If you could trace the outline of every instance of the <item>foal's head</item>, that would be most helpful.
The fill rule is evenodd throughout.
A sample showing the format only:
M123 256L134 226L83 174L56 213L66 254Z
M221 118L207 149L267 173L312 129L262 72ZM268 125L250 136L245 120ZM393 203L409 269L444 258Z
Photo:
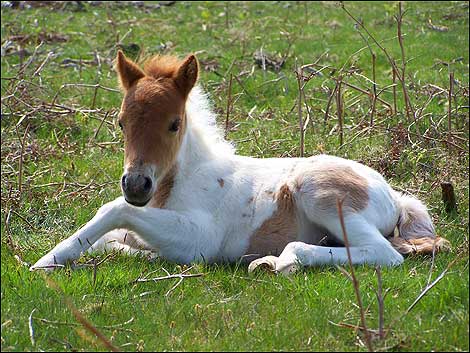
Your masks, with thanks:
M188 56L185 60L181 61L173 57L155 57L146 63L143 71L136 64L125 57L120 50L117 56L117 70L122 88L125 93L119 117L119 124L124 134L125 150L124 172L121 181L123 193L128 202L137 206L143 206L151 199L156 189L156 181L158 177L164 175L173 166L186 129L185 103L189 93L196 82L198 74L198 64L194 55Z

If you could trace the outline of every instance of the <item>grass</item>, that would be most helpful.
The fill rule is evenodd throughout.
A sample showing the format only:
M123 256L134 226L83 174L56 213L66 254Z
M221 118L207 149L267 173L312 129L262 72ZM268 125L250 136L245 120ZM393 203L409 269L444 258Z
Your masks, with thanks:
M210 93L222 126L225 120L230 73L234 75L228 137L235 142L239 154L261 157L298 156L300 136L296 104L298 95L294 67L317 61L325 69L305 84L305 98L311 114L305 137L305 155L328 153L362 161L383 173L395 188L417 194L430 208L438 233L451 241L453 250L437 256L432 268L432 258L410 256L401 267L382 269L383 287L388 293L384 300L386 339L372 341L375 349L398 351L469 351L468 194L468 66L469 20L467 2L406 3L403 26L406 58L406 81L413 107L425 108L417 125L406 117L400 86L397 90L398 111L393 114L378 103L374 126L368 130L370 99L356 90L345 87L342 98L344 103L344 146L340 147L335 102L331 105L329 118L324 122L326 105L342 66L348 73L344 80L365 90L371 89L372 66L370 52L351 20L338 4L323 2L181 2L156 9L104 2L98 5L66 3L22 9L3 7L1 36L6 55L1 58L2 91L1 148L2 175L1 190L1 351L93 351L105 349L101 342L78 322L67 303L67 299L120 350L252 351L269 350L366 351L363 334L340 323L359 325L359 314L351 282L336 268L307 268L288 278L261 273L248 274L246 266L197 264L189 273L204 273L203 277L187 278L171 291L177 280L132 284L135 279L156 270L152 277L183 271L178 264L114 255L101 264L94 275L93 267L58 271L49 276L58 289L39 273L31 273L18 259L30 264L89 220L101 205L118 196L123 153L116 117L122 96L119 92L76 86L60 88L66 83L95 84L116 89L117 79L111 65L119 42L129 55L137 54L132 43L143 49L140 58L160 52L182 55L196 51L202 67L200 83ZM401 53L396 36L396 2L356 3L345 3L346 9L359 18L401 66ZM377 280L373 267L357 266L356 270L369 329L378 329ZM379 90L392 83L391 67L382 52L370 44L377 56L376 73ZM280 72L264 71L254 63L253 54L261 49L272 58L288 57ZM439 182L452 181L457 195L458 212L447 214L442 203ZM451 135L447 131L449 71L455 74ZM404 316L405 312L422 290L452 263L446 275ZM392 104L393 92L388 87L380 97ZM27 325L34 308L32 319L34 346ZM94 261L88 256L81 263Z

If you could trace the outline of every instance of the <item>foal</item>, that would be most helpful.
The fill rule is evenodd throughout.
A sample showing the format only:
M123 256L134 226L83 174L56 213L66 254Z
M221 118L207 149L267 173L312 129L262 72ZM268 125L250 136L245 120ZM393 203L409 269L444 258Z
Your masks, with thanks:
M173 57L157 56L146 63L144 71L118 51L117 70L124 95L119 120L124 136L125 157L121 184L123 196L102 206L89 222L70 237L60 243L34 265L32 269L49 268L77 259L87 250L118 248L133 251L149 251L177 263L231 261L242 258L251 260L249 272L261 265L277 272L290 272L297 266L344 264L348 259L337 209L337 199L344 199L343 213L353 263L393 266L403 262L402 254L428 252L446 247L449 241L435 235L431 219L424 205L417 199L397 193L390 187L379 173L354 161L323 155L306 158L280 158L258 159L236 155L231 144L224 140L216 126L215 117L199 87L195 86L198 76L198 62L192 54L182 61Z

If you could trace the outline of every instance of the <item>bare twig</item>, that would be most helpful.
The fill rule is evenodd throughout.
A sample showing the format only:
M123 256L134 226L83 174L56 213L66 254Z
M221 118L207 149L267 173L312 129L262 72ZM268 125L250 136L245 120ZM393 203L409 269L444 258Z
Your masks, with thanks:
M373 89L372 104L370 118L370 125L373 126L374 124L374 117L376 108L377 94L376 73L376 56L374 52L371 53L372 57L372 71L373 79L372 77L373 83Z
M350 268L350 272L358 304L360 311L361 323L364 330L367 348L371 353L373 350L370 334L367 328L366 324L365 315L359 288L359 283L355 275L354 269L351 256L349 243L346 231L344 219L342 205L343 207L344 198L340 200L337 197L337 209L343 235L344 242L347 253L348 260Z
M431 289L443 278L448 271L451 266L460 258L456 257L453 261L449 263L445 270L430 284L425 287L425 288L415 300L408 308L402 316L402 317L409 313L416 305L428 292Z
M342 83L342 76L338 76L338 86L336 92L336 97L337 113L339 128L340 146L344 145L343 144L343 120L342 93L341 87Z
M369 92L354 85L345 81L342 81L342 84L353 89L358 91L369 96L370 96L370 92ZM384 105L390 110L392 109L392 106L386 101L377 96L379 95L377 94L376 100L380 102Z
M375 110L376 108L377 93L376 72L376 55L372 49L369 44L369 41L363 36L361 32L358 32L367 45L369 49L371 55L372 61L372 83L373 93L371 98L372 102L372 105L370 111L370 126L373 126Z
M232 108L232 83L233 75L234 74L230 73L230 77L228 91L227 106L226 110L225 129L225 138L227 138L229 130L229 120L230 112Z
M109 110L108 112L107 110L97 129L95 133L94 134L93 139L97 140L96 139L98 134L103 124L106 120L109 114Z
M34 60L40 48L43 46L44 42L42 40L35 48L32 55L30 57L26 63L22 66L21 66L17 75L17 77L21 77L22 75L29 66Z
M304 156L304 128L302 113L302 86L303 70L301 66L300 70L297 65L297 59L295 65L296 65L295 72L298 85L298 117L300 133L300 157Z
M392 67L392 73L393 91L393 113L396 114L397 114L397 103L396 86L396 73L394 69Z
M407 309L406 311L391 322L389 326L394 328L395 323L400 320L408 314L425 295L443 278L448 271L457 261L461 259L461 253L460 253L456 255L456 256L447 266L442 273L438 276L436 278L432 283L427 285L413 302ZM385 335L386 337L389 331L388 332L387 330Z
M64 88L71 87L75 87L94 88L95 90L95 94L96 96L96 91L98 88L106 91L115 92L119 93L120 91L119 90L103 86L100 84L91 84L71 83L66 83L61 86L55 94L51 103L51 106L54 106L56 102L57 98L59 94Z
M248 91L237 75L232 76L234 77L237 82L242 88L245 93L250 99L253 99L253 97Z
M184 277L181 276L176 284L166 292L165 297L169 296L170 293L180 285L183 281Z
M368 329L358 325L354 325L347 323L342 322L338 323L333 322L329 320L327 322L335 326L345 328L356 330L360 330L364 332L366 331L370 333L370 334L377 335L377 330L372 329Z
M48 61L54 54L53 52L49 52L46 57L40 65L35 71L32 76L35 77L33 76L39 75Z
M171 279L180 278L186 278L199 277L204 276L204 273L199 273L195 274L177 274L164 276L160 277L150 278L139 278L133 281L132 283L133 283L154 282Z
M20 141L21 145L21 152L19 161L18 178L18 188L20 195L20 200L21 198L22 190L22 186L23 166L23 159L25 147L25 142L27 134L29 130L30 124L28 124L23 135L23 137Z
M341 7L354 22L367 33L367 34L380 49L384 53L392 67L392 68L401 84L404 95L405 102L407 106L407 110L408 118L410 119L409 115L413 115L414 119L414 113L410 103L405 81L405 77L401 75L395 62L395 61L388 52L375 38L368 30L363 23L354 17L346 8L343 2L341 2ZM399 15L395 17L397 21L399 29L398 37L401 47L403 44L403 36L401 32L401 27L403 15L404 14L401 10L401 2L399 5ZM406 63L404 55L404 48L402 54L402 60ZM403 75L405 73L402 71Z
M328 119L330 107L334 97L336 97L336 94L338 86L338 82L336 82L335 86L329 97L325 111L324 120L325 125Z
M453 92L454 78L454 74L455 73L451 72L449 74L449 82L448 103L448 133L451 134L452 130L451 117L452 117L451 113L452 109L452 100Z

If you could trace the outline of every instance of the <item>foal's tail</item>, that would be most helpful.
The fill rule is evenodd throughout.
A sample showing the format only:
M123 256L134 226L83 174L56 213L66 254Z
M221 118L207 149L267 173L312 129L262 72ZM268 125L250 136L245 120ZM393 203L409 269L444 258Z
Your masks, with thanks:
M397 226L399 235L389 239L393 247L399 252L404 255L414 253L432 254L434 252L450 250L450 241L436 235L432 221L425 205L416 198L396 192L395 194L400 210L400 214Z

